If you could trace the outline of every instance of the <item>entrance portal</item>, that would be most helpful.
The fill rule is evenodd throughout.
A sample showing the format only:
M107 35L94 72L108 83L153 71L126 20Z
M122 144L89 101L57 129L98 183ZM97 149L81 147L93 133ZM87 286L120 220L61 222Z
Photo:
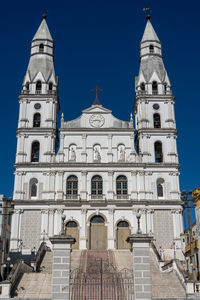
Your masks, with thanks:
M130 249L130 244L126 242L127 237L131 234L130 230L129 225L126 221L120 221L119 223L118 221L117 228L116 237L117 245L117 249Z
M73 249L79 249L79 232L77 223L74 221L70 221L66 223L65 233L72 236L72 237L76 239L76 240L75 244L72 244L71 247Z
M102 216L97 215L93 217L92 217L90 221L89 234L89 249L94 250L106 250L107 248L107 228L105 225L105 221Z

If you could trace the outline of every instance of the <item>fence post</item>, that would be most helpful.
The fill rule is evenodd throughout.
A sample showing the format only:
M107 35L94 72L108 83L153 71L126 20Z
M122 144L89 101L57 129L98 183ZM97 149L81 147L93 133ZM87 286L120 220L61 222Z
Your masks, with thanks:
M153 238L154 237L146 234L137 233L139 234L134 234L130 235L127 239L127 242L131 243L132 249L133 260L134 294L134 300L138 300L140 299L147 300L151 300L152 298L152 285L150 269L150 244Z
M75 238L70 237L72 236L58 235L60 236L53 236L50 240L53 246L53 254L52 275L52 300L56 299L57 300L64 300L62 299L69 300L70 298L70 273L71 251L71 244L75 243Z

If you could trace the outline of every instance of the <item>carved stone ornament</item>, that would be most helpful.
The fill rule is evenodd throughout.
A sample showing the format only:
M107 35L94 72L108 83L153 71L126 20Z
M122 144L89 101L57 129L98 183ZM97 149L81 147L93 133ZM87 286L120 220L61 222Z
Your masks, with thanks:
M105 118L100 114L93 114L90 118L89 120L90 124L92 127L97 127L95 128L101 127L103 126L105 122Z

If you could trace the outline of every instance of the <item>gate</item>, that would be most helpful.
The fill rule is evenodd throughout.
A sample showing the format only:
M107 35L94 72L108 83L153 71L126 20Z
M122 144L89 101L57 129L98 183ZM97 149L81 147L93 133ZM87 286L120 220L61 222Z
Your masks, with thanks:
M127 270L123 270L118 273L113 266L107 266L107 261L101 260L96 260L90 261L90 268L85 272L79 269L75 270L71 273L70 282L70 300L133 300L133 276L131 272Z

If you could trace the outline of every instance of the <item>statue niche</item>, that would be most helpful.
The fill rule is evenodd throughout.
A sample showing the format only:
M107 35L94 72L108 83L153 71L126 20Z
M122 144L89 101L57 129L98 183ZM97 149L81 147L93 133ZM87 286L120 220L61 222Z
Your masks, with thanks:
M76 161L76 145L70 145L69 150L69 160L72 161Z
M101 149L100 145L95 145L93 149L93 158L95 162L100 162L101 160Z
M121 162L125 161L125 146L122 144L121 143L118 147L118 161L122 161Z

